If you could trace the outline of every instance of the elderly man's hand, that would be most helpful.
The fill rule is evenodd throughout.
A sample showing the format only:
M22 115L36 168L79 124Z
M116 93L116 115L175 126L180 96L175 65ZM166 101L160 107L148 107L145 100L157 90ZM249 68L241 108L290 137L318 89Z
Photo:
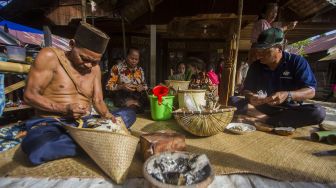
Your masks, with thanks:
M284 91L279 91L281 92L277 92L271 96L270 96L266 98L267 104L272 105L277 105L281 104L286 100L288 96L288 92Z
M107 113L104 118L109 119L111 119L113 123L116 123L115 115L114 117L111 113Z
M88 106L76 103L74 103L66 105L66 115L75 119L78 119L83 116L87 114L88 110Z

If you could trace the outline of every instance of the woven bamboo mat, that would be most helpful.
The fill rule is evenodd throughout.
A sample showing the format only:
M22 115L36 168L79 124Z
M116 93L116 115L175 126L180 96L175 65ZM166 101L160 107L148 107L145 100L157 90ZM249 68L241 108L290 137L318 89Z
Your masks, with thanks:
M298 129L296 133L291 137L287 137L270 134L257 131L246 135L235 135L224 132L211 137L200 138L192 136L181 129L173 120L162 122L155 122L145 118L139 117L132 129L150 132L169 129L185 134L187 137L187 150L191 152L207 154L214 168L215 174L219 175L237 173L251 173L285 181L295 181L318 182L325 183L336 182L336 157L316 157L311 154L314 152L335 149L334 146L309 141L310 132L318 126L314 126ZM0 153L0 176L21 177L33 177L66 178L73 177L88 178L107 177L84 153L78 157L58 160L35 167L30 166L20 148L16 148L4 153ZM137 152L130 169L128 177L142 177L141 171L142 165L139 152Z

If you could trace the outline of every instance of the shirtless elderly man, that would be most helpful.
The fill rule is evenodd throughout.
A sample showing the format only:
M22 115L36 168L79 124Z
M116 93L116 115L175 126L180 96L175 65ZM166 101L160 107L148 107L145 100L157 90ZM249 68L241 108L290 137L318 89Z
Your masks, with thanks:
M70 44L71 50L66 52L55 48L45 48L41 50L30 70L24 96L25 101L36 109L36 113L37 117L25 122L28 133L22 143L22 150L27 154L30 161L36 165L44 163L44 162L61 158L75 156L77 153L77 146L62 127L62 124L76 125L79 118L85 119L89 117L93 105L94 108L101 117L114 120L114 115L120 115L129 128L135 121L135 112L129 109L123 109L110 113L103 100L101 81L101 71L98 64L108 44L109 38L106 34L90 25L85 23L81 23L76 32L74 39L70 40Z

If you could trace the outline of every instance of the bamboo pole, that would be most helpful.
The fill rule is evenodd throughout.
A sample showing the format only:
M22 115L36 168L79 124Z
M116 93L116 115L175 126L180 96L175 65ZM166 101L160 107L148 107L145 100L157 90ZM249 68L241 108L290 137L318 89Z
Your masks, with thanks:
M6 72L23 73L28 73L30 69L30 65L22 64L18 63L6 62L0 61L0 72Z
M52 45L52 34L49 27L46 25L43 26L44 36L44 43L45 47L51 47Z
M122 30L123 42L123 48L124 58L126 59L127 54L126 53L126 36L125 31L126 33L125 28L125 24L124 19L122 16L121 19L122 23L121 21Z
M82 8L82 20L85 24L86 22L86 0L82 0L81 2Z
M234 93L236 78L237 61L239 49L240 34L241 30L242 17L243 5L243 0L239 0L238 15L237 32L237 36L236 41L237 39L235 52L234 56L233 71L232 77L233 76L231 84L231 96L235 95L234 94Z
M156 85L156 40L157 42L156 33L157 35L156 25L150 25L150 74L151 72L150 81L150 86L153 87Z
M26 82L27 81L23 80L21 81L16 83L9 86L5 88L5 94L7 94L21 88L25 86Z

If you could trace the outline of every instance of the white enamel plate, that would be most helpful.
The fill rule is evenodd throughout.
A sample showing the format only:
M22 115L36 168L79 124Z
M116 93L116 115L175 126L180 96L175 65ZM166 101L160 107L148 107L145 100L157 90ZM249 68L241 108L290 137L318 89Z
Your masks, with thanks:
M226 131L227 130L233 133L238 134L243 134L252 132L256 131L256 127L252 125L244 123L231 123L226 127Z

